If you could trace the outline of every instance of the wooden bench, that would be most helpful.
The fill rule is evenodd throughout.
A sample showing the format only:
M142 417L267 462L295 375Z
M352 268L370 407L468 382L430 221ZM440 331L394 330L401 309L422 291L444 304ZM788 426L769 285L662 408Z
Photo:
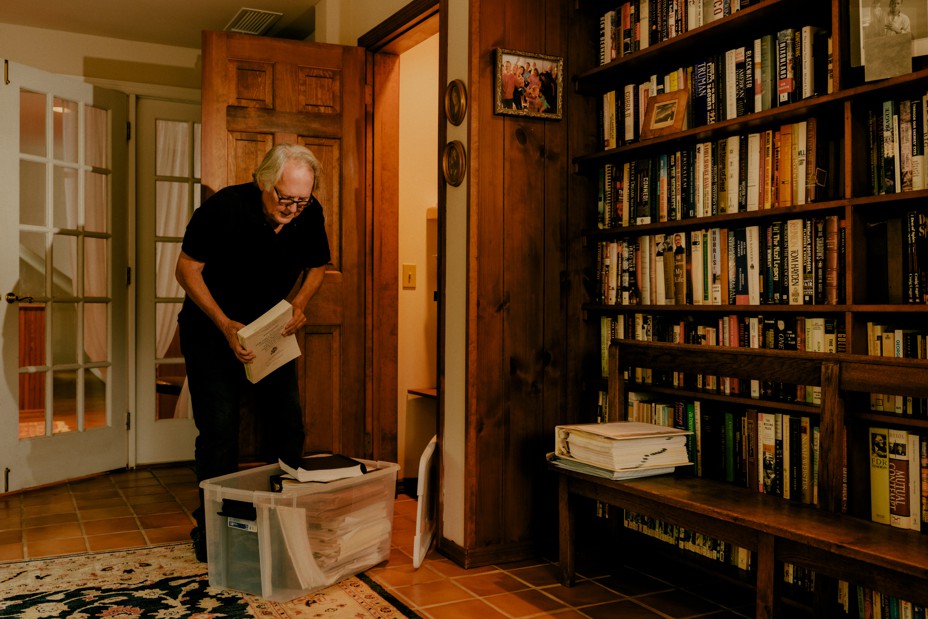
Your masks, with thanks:
M625 383L623 369L636 366L664 370L695 368L706 374L817 385L822 387L820 431L819 507L804 505L729 484L700 478L668 475L618 482L549 465L559 478L560 558L563 582L567 587L574 583L576 496L581 496L652 517L753 550L756 575L756 615L759 619L780 616L781 571L776 568L785 561L817 571L814 604L817 616L824 616L837 600L837 579L867 586L882 593L928 606L928 537L919 532L900 529L839 513L841 500L845 391L905 393L921 397L928 397L928 363L906 360L885 360L852 355L822 355L617 341L610 347L610 419L624 419ZM759 401L680 390L665 390L691 397L744 401L758 407Z

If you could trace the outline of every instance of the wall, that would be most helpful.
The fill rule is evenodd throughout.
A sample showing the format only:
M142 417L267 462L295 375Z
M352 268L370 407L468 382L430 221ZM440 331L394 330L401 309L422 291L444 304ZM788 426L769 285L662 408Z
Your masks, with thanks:
M0 57L50 72L89 78L88 81L103 82L108 81L157 85L163 93L183 94L186 101L191 99L190 89L197 91L196 100L200 86L200 50L195 49L136 42L118 39L34 28L0 23Z
M312 39L317 42L336 43L346 45L356 45L359 37L367 32L404 7L409 0L321 0L315 7L315 18L316 30Z
M435 400L407 395L409 388L435 387L436 383L436 368L437 313L433 293L437 288L434 236L437 228L437 218L427 219L428 213L436 214L438 195L437 181L438 75L438 34L400 55L399 184L399 266L410 264L416 267L416 284L414 289L406 288L400 271L398 319L398 452L402 478L415 478L422 449L436 432ZM433 244L430 252L429 243L431 234Z
M469 172L459 187L445 186L445 203L441 212L444 224L442 277L444 281L443 334L443 375L439 378L442 387L441 418L441 537L459 547L467 547L466 525L468 520L465 483L468 476L466 456L467 438L467 345L468 251L470 235L468 209L469 188L472 183ZM442 19L447 28L447 41L442 43L445 60L445 85L455 79L463 80L468 92L468 110L464 122L457 127L445 122L446 141L459 140L464 144L470 161L473 156L468 140L469 128L474 123L474 91L470 82L469 51L471 4L468 0L442 0L447 13Z
M446 190L447 283L445 385L443 408L443 513L441 549L465 568L528 558L555 549L557 492L545 470L545 454L552 449L554 426L582 414L569 397L582 380L576 350L585 350L579 313L584 264L571 262L571 240L580 237L589 197L568 191L571 177L570 144L578 133L589 139L596 113L576 117L570 109L572 40L594 51L595 42L570 37L576 3L569 0L448 0L447 81L460 77L467 83L469 108L465 129L448 127L448 140L461 139L467 146L468 175L463 186ZM494 110L496 48L567 58L562 87L565 105L562 120L497 115Z

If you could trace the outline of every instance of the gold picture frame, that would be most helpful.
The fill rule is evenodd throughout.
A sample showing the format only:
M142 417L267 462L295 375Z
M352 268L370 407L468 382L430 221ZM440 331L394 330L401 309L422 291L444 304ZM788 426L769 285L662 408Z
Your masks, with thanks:
M445 113L448 120L451 124L457 126L461 124L466 116L467 106L467 94L466 87L463 81L459 79L455 79L448 84L445 91L444 104Z
M455 139L454 141L447 143L443 150L442 159L442 168L445 181L450 185L456 187L462 183L466 172L466 153L463 143Z
M540 118L551 120L561 120L563 110L563 59L555 56L499 48L495 50L495 66L494 114Z
M647 105L641 130L641 139L647 139L681 131L684 127L688 97L688 91L684 89L668 93L664 93L648 98Z

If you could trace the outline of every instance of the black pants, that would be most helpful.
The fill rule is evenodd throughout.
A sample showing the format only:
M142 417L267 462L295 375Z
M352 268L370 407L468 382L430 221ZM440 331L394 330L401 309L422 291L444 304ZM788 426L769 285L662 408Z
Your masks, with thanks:
M195 443L196 474L199 481L234 472L238 469L240 412L244 402L249 402L263 439L262 453L268 462L276 462L279 457L289 463L297 463L302 454L305 434L303 425L295 361L286 364L255 384L250 383L245 376L243 364L237 359L218 329L211 325L207 329L203 325L186 324L182 317L179 321L180 341L185 361L194 420L199 433ZM203 494L200 490L200 507L193 513L200 528L204 527Z

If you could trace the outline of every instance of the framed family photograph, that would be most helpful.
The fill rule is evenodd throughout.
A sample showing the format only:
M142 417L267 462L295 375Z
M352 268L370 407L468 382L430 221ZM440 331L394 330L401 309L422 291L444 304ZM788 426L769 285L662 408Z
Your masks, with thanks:
M641 130L641 138L646 139L680 131L684 128L688 95L688 91L684 89L668 93L664 93L648 98L647 105Z
M562 116L563 58L552 56L498 48L495 51L495 101L494 110L496 114L534 117L559 120Z

